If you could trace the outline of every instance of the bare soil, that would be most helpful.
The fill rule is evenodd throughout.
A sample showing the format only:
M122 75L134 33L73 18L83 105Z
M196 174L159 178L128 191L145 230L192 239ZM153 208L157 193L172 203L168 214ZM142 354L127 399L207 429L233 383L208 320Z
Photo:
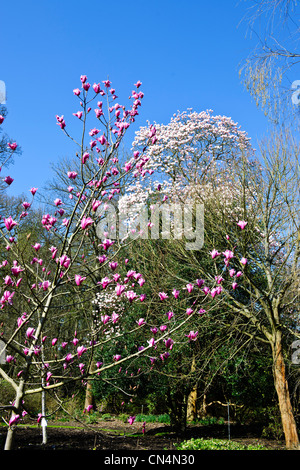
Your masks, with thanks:
M117 419L112 419L105 421L99 420L98 423L84 426L77 422L62 423L56 422L48 422L47 433L47 444L42 444L42 427L32 427L24 425L17 426L14 441L14 450L99 450L134 451L141 450L152 451L175 450L174 444L187 439L202 437L208 439L213 438L228 439L228 424L207 426L200 425L188 426L184 434L177 434L167 425L156 423L146 423L146 432L142 435L142 423L135 423L130 425ZM230 440L244 444L261 444L271 450L285 450L284 442L260 438L261 432L259 428L251 426L230 425ZM0 427L0 448L3 449L6 433L6 427Z

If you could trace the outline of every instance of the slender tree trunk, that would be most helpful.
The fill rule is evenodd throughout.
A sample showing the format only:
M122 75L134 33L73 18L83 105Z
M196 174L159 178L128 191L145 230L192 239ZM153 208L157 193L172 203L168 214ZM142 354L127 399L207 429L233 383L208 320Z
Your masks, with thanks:
M197 409L196 405L197 397L197 385L195 385L193 389L190 393L188 397L187 410L187 420L190 421L194 421L197 417Z
M190 421L194 421L197 417L197 384L195 384L188 397L187 404L187 420ZM196 367L196 364L195 357L193 354L193 357L191 369L191 374L195 371Z
M285 365L282 350L281 332L277 331L274 335L274 339L272 347L273 359L273 370L274 382L278 398L279 406L284 434L285 436L286 448L291 449L300 450L299 441L296 424L293 413L285 370Z
M12 450L13 448L14 434L16 425L12 425L14 426L8 428L4 450ZM24 389L24 382L25 381L21 380L16 394L16 398L14 404L15 408L18 410L20 409L21 401L23 397ZM12 415L12 417L16 414L13 410Z
M94 398L92 381L88 379L86 387L86 391L85 400L84 409L87 409L88 406L93 406L93 410L95 406L95 402ZM89 373L90 372L94 371L93 370L92 364L91 364Z

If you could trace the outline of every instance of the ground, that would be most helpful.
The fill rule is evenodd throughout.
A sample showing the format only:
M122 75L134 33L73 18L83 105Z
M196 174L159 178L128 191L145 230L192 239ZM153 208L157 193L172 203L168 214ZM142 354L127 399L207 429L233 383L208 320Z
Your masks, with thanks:
M184 435L176 435L169 426L159 423L146 423L146 433L142 435L142 423L136 422L132 425L113 418L107 421L100 421L87 427L77 422L64 423L52 422L48 423L47 432L47 444L42 445L42 432L40 427L18 426L15 433L14 450L105 450L121 450L125 451L148 450L153 451L174 450L174 444L193 437L214 438L228 439L228 425L202 426L188 426ZM285 450L284 442L260 438L260 430L253 426L246 426L230 425L230 440L246 444L261 444L272 450ZM1 450L3 448L7 429L0 427Z

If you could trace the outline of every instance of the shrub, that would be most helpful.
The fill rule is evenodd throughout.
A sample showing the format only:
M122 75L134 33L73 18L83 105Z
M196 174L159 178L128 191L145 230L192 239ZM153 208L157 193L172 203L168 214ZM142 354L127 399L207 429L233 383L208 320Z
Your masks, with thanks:
M251 445L244 445L233 441L217 439L209 439L209 440L201 438L195 439L193 438L191 439L175 445L176 450L267 450L267 448L259 444Z
M156 415L151 415L137 414L136 417L135 421L138 422L149 422L147 423L153 422L151 423L156 422L169 424L170 422L170 418L168 414Z

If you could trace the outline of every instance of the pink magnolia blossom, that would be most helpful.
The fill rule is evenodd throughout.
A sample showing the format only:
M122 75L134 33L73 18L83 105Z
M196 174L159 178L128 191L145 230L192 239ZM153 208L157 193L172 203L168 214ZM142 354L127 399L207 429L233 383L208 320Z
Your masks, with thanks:
M8 147L12 150L14 150L12 151L16 150L17 147L17 143L15 142L11 143L8 143Z
M171 338L169 338L163 342L165 342L165 344L166 348L171 350L173 346L174 342Z
M21 418L19 414L15 414L10 418L9 422L9 426L11 426L17 424L20 420Z
M35 339L34 335L35 329L33 327L29 327L26 331L26 335L28 339Z
M132 425L133 425L133 424L135 420L135 416L129 416L128 421L129 424Z
M160 300L164 300L168 298L168 295L164 292L159 292L159 294L158 294L160 298Z
M83 219L81 221L81 228L84 229L85 229L93 224L95 222L89 217L83 217Z
M77 173L74 171L70 171L67 173L68 177L68 178L73 179L75 179L77 177Z
M242 220L237 223L237 224L242 230L246 227L247 223L247 222Z
M34 243L36 244L31 246L33 247L35 251L38 251L40 249L41 245L40 243Z
M82 275L76 274L75 277L75 282L77 286L80 286L82 282L87 278L85 277L80 276Z
M220 253L215 249L214 249L210 252L212 259L213 259L220 255Z
M90 155L89 154L88 152L84 152L83 156L82 157L82 163L85 164L87 160L88 160Z
M83 346L79 346L77 349L77 353L79 357L87 351L87 348Z
M115 287L116 293L119 296L124 292L125 288L125 286L123 285L117 284L116 289Z
M9 185L11 185L14 180L14 179L9 176L8 176L4 178L4 182Z
M78 111L78 112L72 114L77 117L79 118L77 119L81 119L81 118L83 114L83 112L82 111Z
M223 251L223 254L226 260L229 260L234 257L234 253L230 250L227 249L224 253Z
M5 217L4 220L5 227L6 227L8 231L10 231L17 225L19 224L13 220L11 216L10 215L7 219Z
M186 287L189 293L191 293L194 287L193 285L189 283L189 284L186 285Z
M172 293L175 298L176 299L177 299L180 293L180 291L175 289L173 289Z
M189 341L196 341L196 340L198 336L198 331L194 332L195 331L190 331L188 335L186 335L189 339Z
M240 261L243 265L246 265L248 261L247 258L243 257L242 257Z
M135 299L137 298L137 294L133 291L131 290L126 292L126 296L128 299L130 303Z

